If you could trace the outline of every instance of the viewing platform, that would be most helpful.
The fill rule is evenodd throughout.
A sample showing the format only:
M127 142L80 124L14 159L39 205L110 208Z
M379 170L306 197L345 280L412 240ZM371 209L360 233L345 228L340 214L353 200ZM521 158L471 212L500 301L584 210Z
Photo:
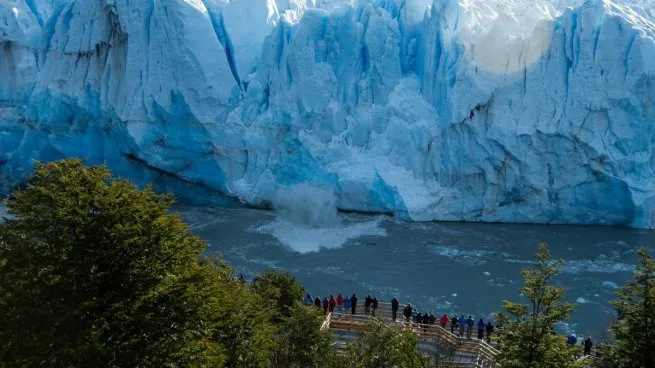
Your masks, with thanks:
M357 304L356 314L352 315L350 310L339 313L335 308L334 312L328 313L322 327L332 332L336 339L335 343L336 349L343 350L348 342L356 339L360 332L364 330L368 322L380 322L389 328L399 331L410 331L417 336L418 348L421 353L432 358L437 358L441 361L448 362L452 368L497 368L494 357L500 352L486 341L474 338L468 339L452 333L438 324L420 324L412 322L406 322L402 314L402 304L398 312L396 321L392 320L392 308L390 303L379 303L374 316L364 314L364 305Z

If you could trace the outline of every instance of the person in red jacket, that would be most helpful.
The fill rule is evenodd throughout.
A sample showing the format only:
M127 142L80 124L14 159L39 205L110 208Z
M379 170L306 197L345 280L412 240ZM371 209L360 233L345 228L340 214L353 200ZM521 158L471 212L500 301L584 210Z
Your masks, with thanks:
M444 314L440 319L440 323L441 327L445 329L449 321L449 316L448 318L447 314Z
M337 309L338 313L341 314L343 309L344 298L343 298L342 294L338 294L337 299L336 297Z
M328 303L328 308L329 312L333 312L336 305L336 301L332 294L330 297Z

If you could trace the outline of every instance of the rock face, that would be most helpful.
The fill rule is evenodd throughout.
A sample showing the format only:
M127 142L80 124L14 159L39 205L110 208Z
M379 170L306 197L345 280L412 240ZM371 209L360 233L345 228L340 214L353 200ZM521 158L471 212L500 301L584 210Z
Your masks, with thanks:
M393 213L403 219L602 224L617 224L645 228L655 228L654 132L655 32L653 9L647 0L616 3L599 0L530 2L470 0L6 0L0 3L0 188L7 190L22 180L34 161L79 156L107 164L117 173L141 183L152 181L204 202L207 190L228 194L255 205L268 203L279 188L303 182L335 193L340 209ZM192 190L180 183L191 183L204 191Z

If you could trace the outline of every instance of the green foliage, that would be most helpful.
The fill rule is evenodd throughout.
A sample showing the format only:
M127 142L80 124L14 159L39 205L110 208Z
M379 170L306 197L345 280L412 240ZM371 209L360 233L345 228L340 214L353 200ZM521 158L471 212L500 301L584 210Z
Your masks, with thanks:
M614 345L603 344L595 347L595 359L593 363L589 367L598 368L618 368L625 365L622 363L622 359L618 355L616 351L616 346Z
M290 273L276 270L268 270L262 275L256 276L253 281L252 286L256 293L260 295L269 304L273 305L279 314L275 319L277 322L282 317L289 317L293 306L302 299L304 292L303 288Z
M508 301L503 302L503 313L498 314L497 319L503 327L498 330L500 356L498 356L498 363L504 368L567 368L580 366L573 357L575 348L566 344L565 338L556 334L553 329L556 323L568 320L570 313L574 310L574 305L563 301L564 289L550 285L553 277L560 273L561 260L554 261L551 256L546 244L541 244L540 249L535 256L536 261L533 266L523 269L521 273L524 279L524 287L520 289L520 294L528 300L529 304L521 304Z
M619 362L615 367L641 367L650 368L655 367L655 261L652 256L645 248L639 248L640 263L636 267L636 271L633 279L624 285L617 293L618 297L613 303L618 313L618 321L610 328L615 338L614 359Z
M332 336L330 332L319 330L324 320L325 316L313 307L303 305L298 302L291 310L290 316L284 319L276 336L276 347L273 362L275 367L285 368L318 367L327 367L336 357L335 351L332 345Z
M205 248L205 243L191 233L179 217L168 213L172 198L154 193L150 188L139 190L128 181L112 179L108 170L103 166L85 167L81 161L72 159L55 163L39 164L27 187L15 193L7 203L10 217L0 228L0 367L201 367L205 366L262 367L267 365L273 345L268 313L260 297L235 281L231 270L220 262L199 262L198 256Z
M345 353L340 366L355 368L394 368L398 367L409 368L425 368L430 367L430 363L429 359L418 352L416 336L410 331L399 332L380 323L372 323L367 326L366 331L359 336L355 342L346 346Z

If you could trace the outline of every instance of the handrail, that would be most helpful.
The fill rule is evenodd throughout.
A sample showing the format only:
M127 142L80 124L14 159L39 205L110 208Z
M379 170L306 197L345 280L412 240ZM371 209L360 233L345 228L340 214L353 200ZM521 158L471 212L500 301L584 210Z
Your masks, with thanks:
M500 352L485 341L477 339L468 339L457 336L439 325L420 324L412 323L399 323L390 325L381 321L375 317L367 315L345 313L340 315L332 312L328 317L336 327L332 329L337 330L345 329L350 330L356 330L365 326L368 321L373 320L378 321L388 328L396 330L408 330L415 334L422 339L436 339L442 341L456 350L462 352L466 352L477 355L477 361L476 366L484 367L485 363L494 362L495 356Z
M392 307L390 303L383 303L379 302L376 311L376 317L369 314L363 314L363 308L359 309L357 314L351 314L349 310L345 310L340 314L337 310L328 314L322 328L329 328L335 330L357 330L363 327L368 321L373 320L380 322L385 326L397 330L409 330L421 339L430 340L439 340L455 349L461 353L474 355L478 358L475 362L467 363L462 363L461 366L487 368L490 363L496 366L495 361L495 357L499 354L498 350L483 339L468 339L451 332L447 329L442 327L438 324L428 324L409 322L403 322L390 324L381 320L389 317L391 313ZM400 319L404 321L404 316L402 316L402 307L398 311ZM461 365L457 362L453 367Z
M332 312L329 312L326 317L320 328L320 330L324 330L329 329L331 322Z

